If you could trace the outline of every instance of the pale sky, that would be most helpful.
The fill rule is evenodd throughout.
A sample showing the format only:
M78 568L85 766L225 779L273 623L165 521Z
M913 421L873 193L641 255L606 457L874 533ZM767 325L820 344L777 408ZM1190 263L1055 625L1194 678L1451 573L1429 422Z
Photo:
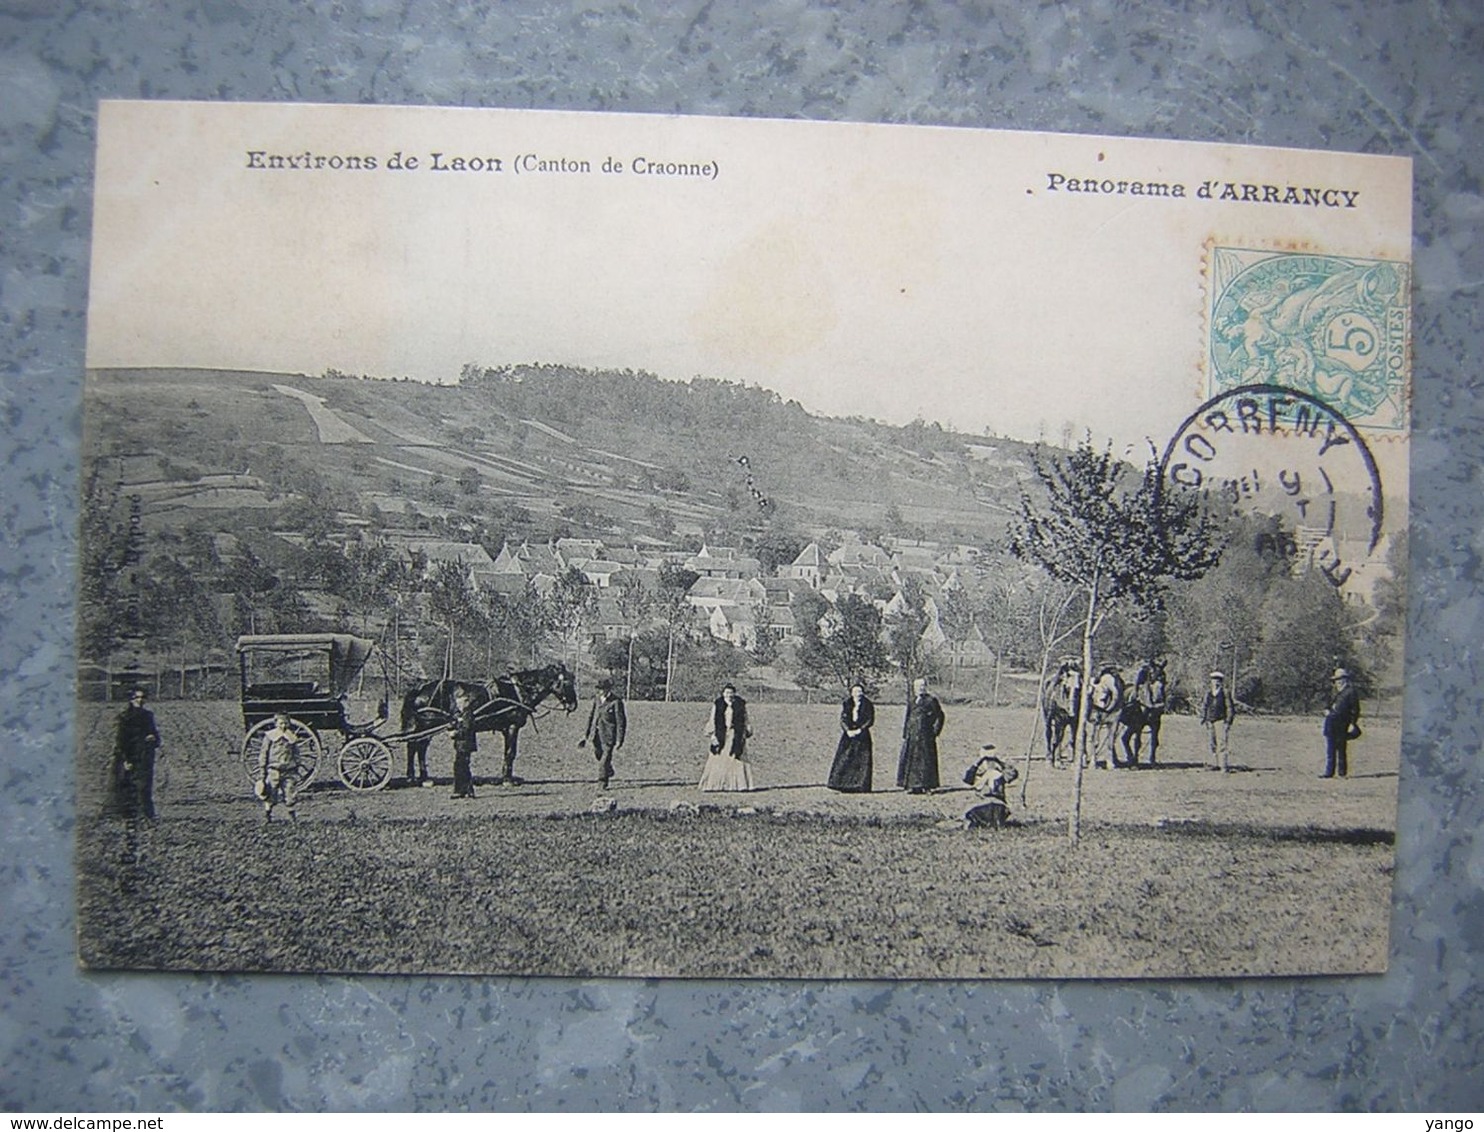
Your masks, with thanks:
M101 116L88 352L89 366L191 366L316 373L325 369L451 382L464 364L543 362L647 370L674 380L699 375L767 386L817 412L905 422L919 416L970 431L1056 439L1064 420L1141 451L1145 436L1162 443L1203 398L1209 244L1410 260L1410 163L1399 159L1175 143L950 129L507 111L108 102ZM1205 181L1339 187L1360 194L1350 209L1198 200L1193 191ZM1049 189L1049 175L1185 185L1186 200ZM376 170L253 169L249 153L376 158ZM715 166L715 177L639 174L634 159ZM500 172L433 170L433 153L494 164ZM540 172L532 164L588 161L588 173ZM416 171L388 167L397 153L420 160ZM606 157L624 163L624 173L603 173Z

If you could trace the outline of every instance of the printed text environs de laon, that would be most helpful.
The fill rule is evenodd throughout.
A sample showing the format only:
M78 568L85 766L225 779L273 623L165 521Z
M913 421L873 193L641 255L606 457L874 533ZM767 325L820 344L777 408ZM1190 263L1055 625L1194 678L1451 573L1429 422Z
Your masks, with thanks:
M414 152L399 150L383 154L304 151L286 152L251 149L245 150L245 166L248 170L276 172L391 173L435 173L486 176L529 175L533 176L632 175L647 177L717 180L720 165L715 159L681 159L641 155L619 157L608 155L598 158L577 157L528 152L498 154L433 150Z
M1200 200L1329 209L1356 209L1361 195L1360 191L1336 186L1259 183L1220 179L1205 180L1192 184L1176 181L1140 180L1121 178L1075 176L1059 172L1047 172L1045 188L1048 193Z

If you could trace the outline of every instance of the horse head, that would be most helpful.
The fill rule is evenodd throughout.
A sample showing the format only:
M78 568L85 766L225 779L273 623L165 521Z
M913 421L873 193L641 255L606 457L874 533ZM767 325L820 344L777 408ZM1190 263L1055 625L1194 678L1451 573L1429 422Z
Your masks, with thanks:
M565 664L559 662L553 666L553 676L552 691L565 711L569 714L575 711L579 704L577 689L574 675L566 668Z

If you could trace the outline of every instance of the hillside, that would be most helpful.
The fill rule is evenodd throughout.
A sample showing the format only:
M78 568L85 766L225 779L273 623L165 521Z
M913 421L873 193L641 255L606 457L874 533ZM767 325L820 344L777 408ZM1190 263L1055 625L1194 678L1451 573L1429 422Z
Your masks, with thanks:
M600 534L611 542L656 545L717 532L741 536L781 527L804 533L877 528L979 543L1002 532L1028 468L1026 444L953 434L920 422L900 428L857 419L816 416L766 390L711 381L673 382L642 374L531 367L481 371L469 366L459 386L342 377L167 369L90 371L84 442L89 459L114 458L109 474L143 500L145 525L167 529L196 514L221 531L284 521L280 513L298 499L334 507L345 521L374 520L391 526L460 517L498 535L537 541L563 534Z

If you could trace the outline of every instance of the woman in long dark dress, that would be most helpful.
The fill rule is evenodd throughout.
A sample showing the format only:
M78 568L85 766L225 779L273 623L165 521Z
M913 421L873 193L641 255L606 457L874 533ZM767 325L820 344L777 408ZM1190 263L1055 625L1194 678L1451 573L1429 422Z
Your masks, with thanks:
M827 783L829 788L842 792L865 793L871 791L873 768L873 747L871 733L875 714L873 702L865 696L863 686L857 682L851 686L849 696L843 701L840 718L841 734Z

